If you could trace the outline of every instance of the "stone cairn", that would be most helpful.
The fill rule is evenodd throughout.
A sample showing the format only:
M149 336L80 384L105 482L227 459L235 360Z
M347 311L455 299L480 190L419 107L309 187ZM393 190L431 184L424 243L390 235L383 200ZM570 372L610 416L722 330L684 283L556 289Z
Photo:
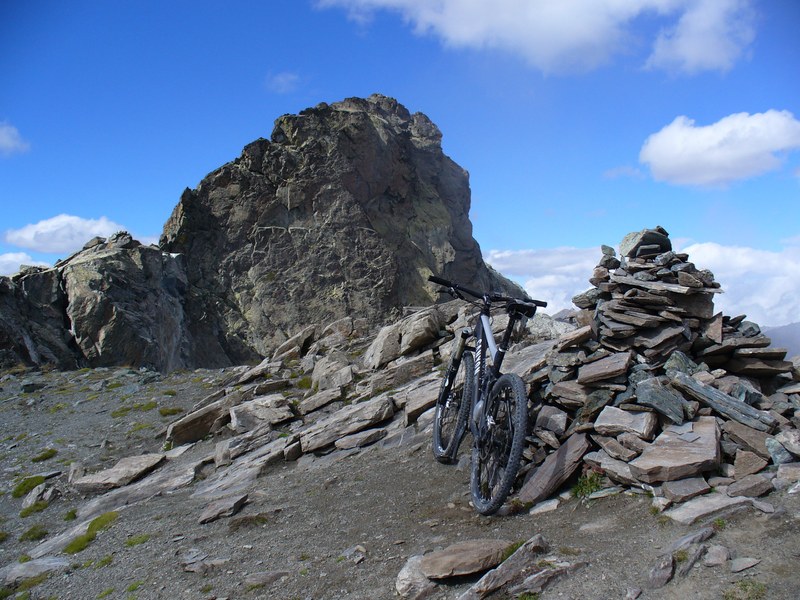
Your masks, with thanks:
M784 359L787 350L770 347L770 339L743 316L729 317L714 312L713 296L722 291L710 271L697 269L686 254L673 252L667 232L659 227L627 235L620 244L621 258L607 245L590 281L593 287L575 297L577 329L561 337L539 363L528 364L525 381L540 385L539 399L545 401L532 422L533 428L525 454L527 476L517 498L527 506L550 497L579 467L600 471L617 483L654 492L660 510L717 489L711 506L699 499L698 504L670 509L669 517L689 523L704 515L768 493L776 486L797 480L800 455L800 379L796 365Z

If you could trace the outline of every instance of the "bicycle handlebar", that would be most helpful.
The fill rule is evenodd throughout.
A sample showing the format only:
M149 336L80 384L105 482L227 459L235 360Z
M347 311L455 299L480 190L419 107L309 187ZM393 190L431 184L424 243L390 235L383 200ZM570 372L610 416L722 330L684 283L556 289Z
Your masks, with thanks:
M504 302L513 301L526 303L530 303L543 308L547 306L547 302L538 300L525 300L514 298L492 293L484 293L476 291L456 283L431 275L428 280L441 286L467 293L476 298L483 299L488 297L489 301L494 302Z

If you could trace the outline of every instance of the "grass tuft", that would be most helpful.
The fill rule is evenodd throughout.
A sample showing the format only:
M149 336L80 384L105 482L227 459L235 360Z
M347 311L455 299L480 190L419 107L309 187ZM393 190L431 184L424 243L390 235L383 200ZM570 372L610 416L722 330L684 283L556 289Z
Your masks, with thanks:
M113 555L109 554L102 558L97 560L94 564L94 569L99 569L109 565L113 562Z
M739 581L724 591L722 596L723 600L762 600L767 598L767 586L761 582L749 579L744 579Z
M125 545L128 547L133 547L142 544L146 543L150 538L150 534L141 534L137 535L131 536L126 540Z
M12 497L17 498L25 496L33 489L45 481L45 476L32 476L24 478L12 491Z
M92 543L96 537L97 533L108 528L118 518L118 514L115 510L103 514L95 518L89 525L86 533L78 536L69 542L66 546L63 551L68 554L75 554L82 551Z
M21 510L19 514L20 518L25 518L33 514L44 511L49 505L48 501L41 500L35 502L31 505Z
M57 450L53 448L47 448L41 452L37 455L31 458L31 462L37 463L39 462L43 462L52 458L58 454Z
M23 542L26 541L38 541L45 538L48 534L48 531L40 524L35 524L28 529L20 536L19 541Z
M591 471L581 475L578 481L571 491L572 498L584 498L601 489L602 482L602 478L601 474L595 471Z
M501 557L501 562L505 561L509 558L525 543L525 540L518 540L507 547L504 551Z

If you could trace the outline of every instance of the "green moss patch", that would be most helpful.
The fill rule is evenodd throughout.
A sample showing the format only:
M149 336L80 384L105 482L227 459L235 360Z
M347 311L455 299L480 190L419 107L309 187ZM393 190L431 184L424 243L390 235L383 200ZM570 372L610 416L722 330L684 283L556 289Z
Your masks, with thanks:
M128 538L124 544L128 547L133 547L145 543L150 539L150 535L146 534L138 534L140 535L135 535Z
M164 417L173 416L182 413L183 409L179 407L161 407L159 410L159 414Z
M20 536L19 541L23 542L26 541L38 541L45 538L49 532L40 524L35 524L28 529Z
M43 500L35 502L31 505L23 509L19 513L20 517L25 518L33 514L44 511L50 504L46 501Z
M68 554L75 554L85 549L96 537L97 533L108 528L118 517L118 513L114 511L103 514L91 521L85 534L79 536L70 541L64 549L64 552Z
M37 455L31 458L31 462L37 463L39 462L43 462L52 458L58 454L57 450L53 448L47 448L41 452Z

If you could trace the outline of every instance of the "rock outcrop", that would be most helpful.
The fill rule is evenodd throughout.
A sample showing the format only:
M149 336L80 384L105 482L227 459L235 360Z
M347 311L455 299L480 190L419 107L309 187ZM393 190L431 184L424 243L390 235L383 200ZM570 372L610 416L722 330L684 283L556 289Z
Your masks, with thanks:
M426 276L433 273L484 288L523 294L522 290L484 264L469 221L470 196L467 173L441 151L441 132L424 114L411 114L393 99L375 95L316 107L277 119L271 140L259 139L245 147L241 157L208 175L195 190L186 190L165 226L160 247L142 245L123 232L87 243L83 250L47 269L29 267L10 278L0 277L0 366L52 364L60 368L124 365L168 370L187 367L217 367L256 362L298 333L346 317L355 317L367 328L396 319L404 306L430 305L437 297Z
M94 238L77 254L58 262L52 269L28 268L10 278L0 277L0 366L12 366L18 364L38 365L49 364L65 369L87 366L124 365L169 370L186 366L184 355L187 344L182 299L186 289L186 280L180 260L152 246L145 246L121 231L108 239Z

